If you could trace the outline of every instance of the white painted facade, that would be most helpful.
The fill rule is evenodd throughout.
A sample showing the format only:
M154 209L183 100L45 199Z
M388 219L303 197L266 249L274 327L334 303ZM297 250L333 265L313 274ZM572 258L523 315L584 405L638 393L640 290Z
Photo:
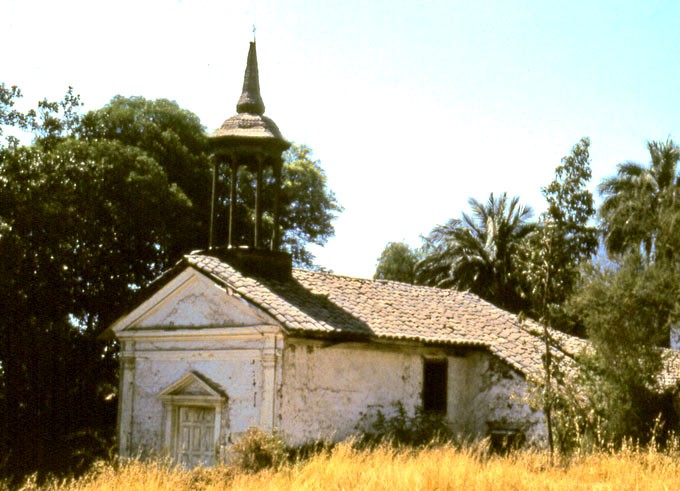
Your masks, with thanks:
M521 399L527 384L522 376L486 351L424 346L417 343L361 342L334 342L291 337L270 315L191 268L187 268L126 316L118 320L111 328L121 343L119 427L119 448L122 456L168 454L187 465L216 462L226 447L251 426L278 431L290 445L321 439L340 440L355 432L358 423L378 410L389 416L399 402L411 414L422 404L424 359L447 360L446 415L454 431L472 437L484 436L491 431L520 430L528 433L530 439L541 438L541 413L532 412Z
M290 442L298 444L317 439L331 437L335 440L346 438L357 431L357 423L368 420L378 410L387 416L394 415L398 404L402 405L409 415L413 415L417 407L422 406L423 376L423 360L428 359L447 359L446 417L452 430L457 434L474 438L485 437L491 431L522 431L530 441L539 441L542 436L541 414L531 410L524 401L527 385L524 379L502 362L484 351L423 347L415 344L367 343L352 343L330 344L312 340L287 339L283 355L283 384L281 402L280 428Z

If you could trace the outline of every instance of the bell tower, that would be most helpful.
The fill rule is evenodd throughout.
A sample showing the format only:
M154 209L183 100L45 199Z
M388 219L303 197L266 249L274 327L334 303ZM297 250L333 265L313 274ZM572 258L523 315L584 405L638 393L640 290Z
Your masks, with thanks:
M256 45L254 41L250 43L242 92L236 107L237 114L227 119L210 137L210 147L214 158L209 248L217 252L235 267L247 270L255 268L257 273L268 273L273 269L278 269L282 260L290 265L290 255L280 252L281 235L280 224L280 209L282 154L290 145L283 137L275 122L264 115L265 107L260 92ZM238 190L238 169L244 165L255 177L252 229L251 240L249 244L237 243L236 228L238 207L237 202L243 190ZM263 225L263 203L264 173L268 168L272 168L273 184L270 188L272 208L267 212L271 215L272 233L269 247L264 248ZM216 200L228 203L228 220L226 237L214 237L216 214ZM229 176L228 196L225 190L217 189L216 184L221 176Z

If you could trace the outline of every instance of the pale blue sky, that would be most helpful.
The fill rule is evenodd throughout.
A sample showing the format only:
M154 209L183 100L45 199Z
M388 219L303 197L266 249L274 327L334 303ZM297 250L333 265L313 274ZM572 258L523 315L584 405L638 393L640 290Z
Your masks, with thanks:
M328 174L329 184L346 210L336 222L336 235L323 250L315 250L319 263L341 274L371 277L378 256L387 242L404 240L419 246L419 235L467 209L467 198L485 199L491 191L518 195L539 213L545 207L539 189L550 182L555 167L582 135L592 138L593 187L623 160L647 162L646 141L676 136L680 126L680 1L625 2L465 1L336 1L122 0L115 2L76 0L0 0L5 48L0 61L0 81L21 86L28 104L46 96L57 100L71 84L89 109L100 107L116 94L170 98L197 114L210 132L233 114L240 91L252 26L256 22L261 86L267 114L275 120L287 139L310 146Z

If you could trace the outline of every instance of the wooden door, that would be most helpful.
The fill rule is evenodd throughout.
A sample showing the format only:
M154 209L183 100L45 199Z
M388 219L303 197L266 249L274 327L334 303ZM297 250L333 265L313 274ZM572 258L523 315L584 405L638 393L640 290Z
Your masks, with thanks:
M178 424L176 442L176 458L179 463L190 468L199 465L213 465L215 460L215 443L214 439L215 421L215 409L204 407L180 406L178 413Z

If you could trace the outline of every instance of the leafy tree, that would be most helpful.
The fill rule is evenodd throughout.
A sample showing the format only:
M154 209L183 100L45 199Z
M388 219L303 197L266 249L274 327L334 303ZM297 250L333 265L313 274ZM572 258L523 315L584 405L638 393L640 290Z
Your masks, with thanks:
M680 210L677 205L677 172L678 148L669 140L664 143L654 142L647 144L653 161L649 168L630 162L619 165L617 175L603 181L599 188L605 199L600 210L607 249L613 260L607 265L587 265L573 296L567 303L567 310L582 320L592 347L581 357L582 367L579 376L582 392L569 409L583 439L600 443L620 443L624 438L631 437L643 441L650 439L660 416L667 425L674 426L676 417L671 408L670 394L659 392L659 376L663 360L659 346L667 346L670 326L676 323L680 312L678 300L680 279L678 265L673 259L678 246L676 223Z
M377 262L376 271L374 275L374 279L380 279L396 281L412 284L415 282L415 277L416 265L420 259L420 251L411 249L407 244L400 242L390 242L386 246Z
M77 131L79 137L88 141L113 141L137 148L144 152L161 167L171 185L176 186L188 199L189 208L185 209L181 220L176 226L168 230L167 255L164 265L176 260L183 254L192 250L205 248L207 244L211 185L211 166L207 149L207 138L198 117L190 111L180 108L176 102L164 99L148 100L142 97L125 97L116 95L105 107L86 113Z
M516 312L527 309L528 303L523 292L524 288L519 254L527 238L535 229L535 225L529 222L532 212L530 208L520 204L517 196L509 200L504 192L498 199L492 193L485 204L471 198L469 202L472 209L472 214L463 213L462 219L452 219L446 224L435 227L426 239L425 257L417 266L417 282L438 287L453 287L469 290L500 307Z
M44 99L38 103L37 111L31 110L25 115L34 134L34 143L44 150L50 150L65 138L73 136L81 124L80 109L81 103L80 96L73 93L73 88L69 87L62 101L57 102Z
M17 86L7 87L5 83L0 83L0 130L2 130L3 126L15 126L23 114L14 109L15 100L21 97L21 91Z
M95 341L99 326L112 320L112 316L129 298L132 290L153 278L165 262L166 230L188 201L180 191L168 185L167 178L158 164L139 149L108 141L86 142L67 138L60 141L50 139L50 151L39 146L6 148L0 151L0 269L0 377L0 448L6 467L16 474L38 469L53 471L81 463L84 447L92 458L98 455L93 445L112 432L115 419L115 400L106 400L115 390L115 365L110 353Z
M547 327L558 327L564 331L570 320L564 311L563 303L573 291L579 274L578 268L581 263L591 257L597 248L597 231L588 224L595 212L592 195L586 186L591 176L589 152L590 139L582 138L572 149L570 155L563 158L561 165L556 168L554 180L542 190L548 204L548 209L541 217L536 229L530 236L524 254L526 279L531 298L531 315L542 323L545 348L544 360L545 370L543 408L547 424L549 449L552 458L554 448L552 412L554 402L560 401L554 392L553 383L554 371L559 368L553 364L551 347L553 343Z
M658 250L657 237L664 227L661 218L669 208L677 208L679 184L678 177L678 162L680 158L680 148L669 138L666 142L648 142L648 148L651 159L650 167L645 167L635 162L626 162L618 165L617 175L604 180L600 185L599 189L604 198L600 210L604 231L605 244L609 253L618 255L638 249L649 262L659 257L672 258L674 251L670 249Z
M548 203L548 209L544 216L545 220L555 224L560 242L560 255L563 263L569 266L570 273L574 270L576 265L588 259L597 251L597 229L589 224L595 213L594 202L592 194L587 188L591 175L589 150L590 144L590 139L584 136L571 150L571 154L562 158L562 164L555 169L555 178L547 187L543 189L543 193ZM564 281L568 286L573 286L573 277Z
M641 252L635 251L626 255L614 269L589 268L581 286L569 304L584 320L592 349L586 356L588 372L585 380L584 393L588 397L589 427L584 429L593 434L601 431L605 441L619 442L625 437L633 437L645 441L651 437L657 416L661 415L667 425L674 422L670 395L659 393L659 373L662 367L662 352L656 347L667 345L669 326L677 322L680 312L678 299L680 280L680 270L659 264L648 265Z
M326 175L318 160L314 160L310 149L303 145L294 145L284 153L284 164L282 174L283 188L281 226L283 230L282 244L291 252L296 263L301 266L312 266L314 257L306 248L306 244L324 245L335 233L332 222L342 210L333 192L328 188Z
M591 176L589 149L590 143L589 138L582 138L572 149L570 154L562 159L561 165L556 168L554 180L542 190L548 204L548 210L541 215L537 228L530 236L528 246L524 251L526 266L525 272L532 299L531 315L545 324L568 331L569 320L564 313L563 304L574 289L579 276L579 266L590 259L597 250L597 229L589 224L595 213L592 193L586 188Z
M29 123L25 114L14 108L15 101L22 96L20 89L16 86L7 87L4 83L0 82L0 138L4 135L4 129L8 127L13 127L21 129L28 127ZM4 139L8 146L14 146L18 145L19 141L14 135L10 135ZM2 148L2 141L0 141L0 148Z

